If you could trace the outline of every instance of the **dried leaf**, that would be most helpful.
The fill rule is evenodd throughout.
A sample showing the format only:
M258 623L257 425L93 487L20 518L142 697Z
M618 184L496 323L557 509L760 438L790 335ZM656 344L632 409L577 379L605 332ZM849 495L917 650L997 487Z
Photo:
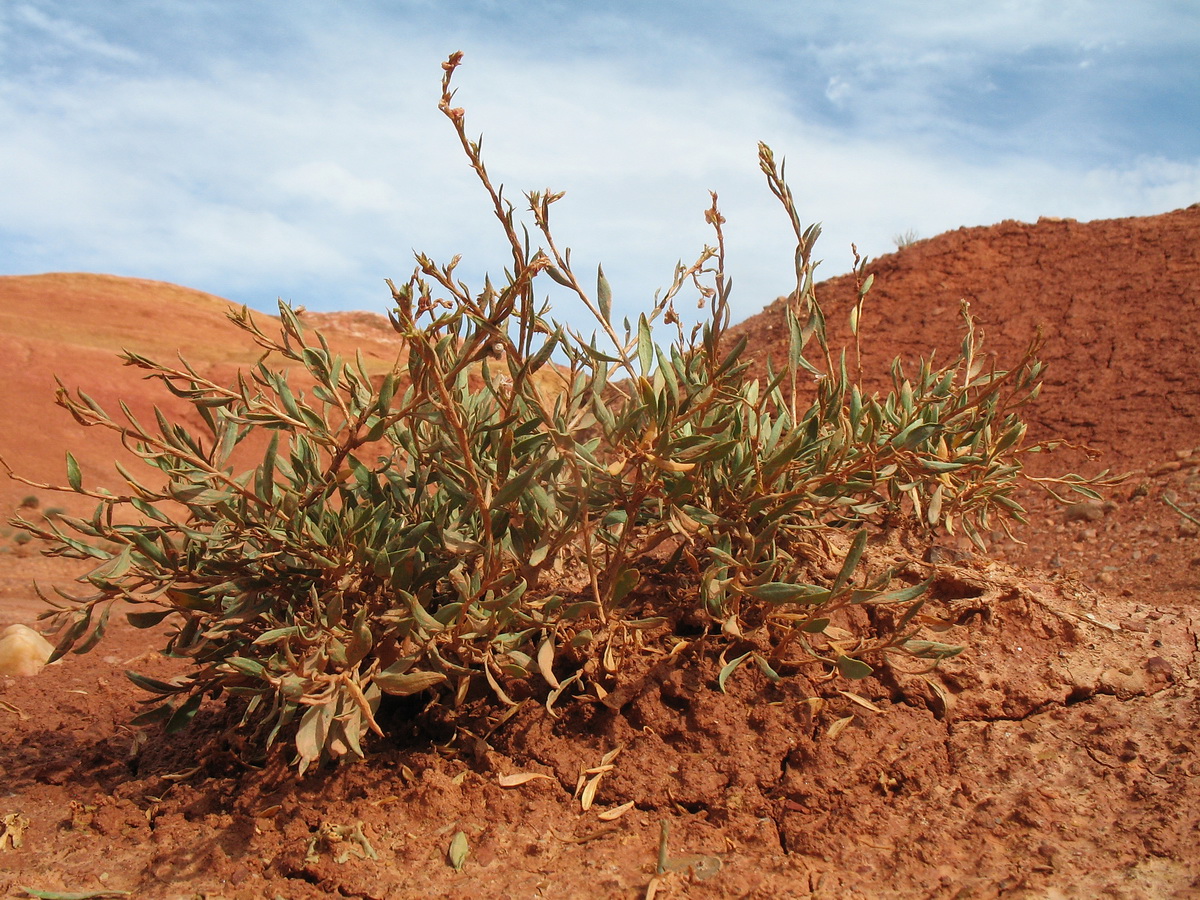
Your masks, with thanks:
M0 700L0 709L16 714L23 721L30 720L30 715L23 710L6 701Z
M552 670L555 650L552 640L548 637L541 644L537 653L537 662L539 670L549 686L555 690L560 690L562 686Z
M955 703L955 699L938 680L926 676L922 676L923 680L927 683L934 694L941 702L943 711L948 713Z
M498 783L501 787L509 788L519 786L535 780L554 780L551 776L541 773L526 772L524 773L515 773L499 776Z
M584 812L588 811L592 806L599 783L605 773L600 773L595 775L586 782L580 797L581 807Z
M612 821L618 819L635 806L635 801L629 801L616 807L611 808L598 814L599 819L605 821Z
M401 674L391 674L387 670L375 674L373 683L386 693L397 696L410 696L448 681L446 676L439 672L408 672Z
M859 695L849 691L839 690L839 693L860 706L877 713L883 712L883 710L869 700Z
M831 740L836 738L854 719L854 714L840 719L839 719L832 724L827 731L827 735Z

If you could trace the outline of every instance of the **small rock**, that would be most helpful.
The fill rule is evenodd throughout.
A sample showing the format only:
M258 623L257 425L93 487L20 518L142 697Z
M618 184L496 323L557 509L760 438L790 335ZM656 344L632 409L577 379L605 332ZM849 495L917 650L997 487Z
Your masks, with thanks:
M1177 527L1177 533L1179 537L1188 538L1193 538L1200 535L1200 526L1193 522L1186 520L1181 522Z
M1144 665L1148 674L1157 681L1174 682L1174 673L1173 668L1169 661L1160 656L1155 656L1146 660Z
M37 674L45 665L54 648L42 635L25 625L13 624L0 633L0 675L32 676Z
M1077 521L1093 522L1103 517L1104 511L1101 504L1093 502L1079 502L1068 506L1063 510L1064 521L1068 522Z
M959 564L971 561L973 557L972 553L957 548L940 545L931 545L925 553L925 561L936 565Z
M1151 469L1148 474L1153 477L1178 471L1184 467L1182 461L1176 460L1172 460L1161 464Z
M1125 698L1147 692L1146 676L1136 672L1117 667L1112 667L1101 672L1099 678L1099 684L1121 698Z

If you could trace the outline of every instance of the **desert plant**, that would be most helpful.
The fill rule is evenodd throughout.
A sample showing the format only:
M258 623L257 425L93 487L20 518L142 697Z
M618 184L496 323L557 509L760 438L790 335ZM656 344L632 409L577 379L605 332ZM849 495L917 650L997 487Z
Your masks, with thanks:
M920 239L919 233L914 229L909 228L902 232L896 233L893 237L893 242L896 246L898 250L904 249L918 242Z
M441 105L489 199L512 255L503 283L473 292L454 275L458 258L442 266L421 254L408 281L391 285L401 363L381 380L336 354L283 303L277 334L243 308L230 318L266 355L233 385L217 384L185 362L168 366L128 352L122 358L192 405L205 424L198 435L157 412L154 424L110 415L85 393L59 388L57 399L82 425L111 429L156 474L139 478L121 466L124 493L86 486L70 453L65 488L99 501L91 518L65 516L20 526L48 543L48 553L96 560L83 597L61 596L47 615L60 629L55 658L94 647L118 598L138 605L128 620L138 628L173 622L165 651L193 662L185 676L167 682L129 673L153 698L140 720L182 729L209 695L241 698L244 724L264 747L285 736L294 742L298 767L362 750L385 695L431 694L458 703L479 685L511 704L512 679L542 679L550 706L569 691L603 693L624 658L662 631L668 603L638 589L645 567L660 563L692 579L695 611L727 635L760 635L755 662L772 679L792 646L809 663L850 678L866 677L882 652L935 662L960 648L922 639L915 624L924 584L892 585L890 572L861 573L869 525L908 519L972 536L1022 514L1014 492L1028 447L1018 409L1037 393L1041 368L1031 351L1007 372L986 365L968 312L961 355L943 367L925 361L911 381L896 364L893 392L867 396L850 375L846 354L830 348L813 278L817 226L803 227L781 165L760 145L759 163L797 238L796 283L785 309L790 352L762 381L749 376L745 339L732 343L722 218L715 193L705 215L716 237L635 322L613 320L611 288L601 271L588 291L551 234L551 208L563 194L546 191L526 195L537 241L492 181L450 90L460 54L444 63ZM588 336L554 320L534 289L546 277L566 290L593 316L600 335ZM897 608L890 624L832 638L825 631L840 611L865 606ZM681 324L673 302L691 286L709 306L708 320L690 330ZM808 572L831 545L844 547L835 578L819 583ZM870 285L861 270L854 330ZM670 341L656 342L655 328L669 329ZM234 464L254 448L253 465Z

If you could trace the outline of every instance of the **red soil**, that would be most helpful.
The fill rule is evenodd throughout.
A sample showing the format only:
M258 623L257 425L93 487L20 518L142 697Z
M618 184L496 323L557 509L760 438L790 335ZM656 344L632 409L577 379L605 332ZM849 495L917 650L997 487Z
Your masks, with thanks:
M140 694L121 675L126 667L163 676L174 664L153 654L156 636L118 625L102 645L24 680L0 676L0 769L8 788L0 804L0 896L23 896L21 888L83 892L132 891L139 897L642 897L1200 897L1200 687L1196 660L1200 546L1197 530L1163 503L1164 494L1193 515L1200 507L1200 382L1197 359L1200 209L1148 218L1092 223L1054 222L963 230L925 241L874 263L865 370L876 380L893 354L950 353L961 338L956 302L968 297L1002 363L1017 354L1039 323L1047 328L1048 387L1032 413L1035 435L1086 441L1105 454L1096 465L1135 472L1104 507L1065 510L1033 498L1029 549L999 542L1000 556L1037 566L1023 569L979 556L952 564L906 563L936 576L935 600L970 650L927 678L890 670L866 681L817 684L793 675L774 687L755 671L740 670L717 691L719 640L669 662L649 655L623 683L622 704L569 705L558 720L532 702L489 737L457 741L456 752L400 735L374 746L371 760L297 778L279 762L260 772L239 764L236 743L214 742L220 711L176 739L127 728ZM181 345L192 360L237 365L218 302L174 287L83 276L0 280L0 344L7 382L0 450L20 472L60 479L62 453L92 441L47 402L52 369L93 392L148 406L156 396L106 355L155 309L163 318L142 336L157 351ZM28 581L63 582L70 572L10 542L0 537L0 624L33 620L40 608ZM579 773L620 747L589 812L573 797ZM743 325L759 353L778 347L779 333L770 310ZM838 278L819 287L832 321L840 325L853 284ZM99 478L113 449L98 442L88 445L89 473ZM461 831L471 852L459 872L447 864L447 849ZM655 875L663 823L669 824L669 873ZM516 771L550 776L506 789L498 778ZM108 296L104 314L68 299ZM10 510L30 489L1 486ZM896 543L876 552L902 563L908 551ZM599 815L631 801L634 807L611 821Z

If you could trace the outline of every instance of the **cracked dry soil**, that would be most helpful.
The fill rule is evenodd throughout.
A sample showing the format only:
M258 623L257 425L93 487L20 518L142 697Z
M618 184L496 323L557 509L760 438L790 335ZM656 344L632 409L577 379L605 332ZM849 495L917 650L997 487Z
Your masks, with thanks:
M28 823L0 853L0 890L132 891L136 897L643 897L653 881L657 897L1199 897L1196 842L1200 825L1200 772L1195 723L1200 716L1195 611L1111 598L1065 578L1033 579L999 562L938 566L932 606L950 626L947 640L969 640L970 651L926 676L887 668L865 682L816 684L800 673L773 685L753 668L738 669L719 692L717 646L683 654L667 666L646 660L617 705L575 703L556 720L532 702L468 753L455 757L421 745L380 747L370 761L297 777L277 762L264 771L240 767L233 743L207 743L221 716L172 741L127 730L139 694L121 675L131 665L161 677L171 665L147 652L145 634L120 626L100 651L48 668L36 679L3 678L0 711L5 789L0 812ZM586 813L576 795L579 775L619 748ZM670 822L669 858L680 863L664 877L655 877L662 821ZM449 843L462 830L470 852L460 872L446 861ZM550 776L503 788L500 777L516 772ZM614 820L603 814L631 801L633 806Z

